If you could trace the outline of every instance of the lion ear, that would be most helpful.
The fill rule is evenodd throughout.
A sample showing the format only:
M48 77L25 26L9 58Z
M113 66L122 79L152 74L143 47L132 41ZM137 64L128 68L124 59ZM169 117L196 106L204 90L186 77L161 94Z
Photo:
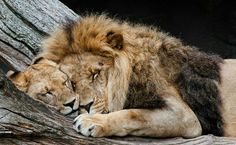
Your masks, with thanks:
M109 32L108 32L106 36L107 40L107 42L112 48L120 50L123 48L123 35L122 34L111 31Z
M7 76L18 88L19 86L21 90L24 88L26 88L28 84L27 75L23 72L15 72L10 70L10 71L7 72Z

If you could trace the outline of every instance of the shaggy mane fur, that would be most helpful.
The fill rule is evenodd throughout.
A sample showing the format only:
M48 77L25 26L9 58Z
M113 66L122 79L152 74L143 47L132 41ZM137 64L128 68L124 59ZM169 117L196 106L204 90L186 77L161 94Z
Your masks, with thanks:
M57 31L44 41L44 48L43 55L58 62L67 55L76 53L83 56L83 52L88 52L106 57L110 57L114 59L113 67L109 73L108 90L108 105L114 106L109 108L110 111L120 110L124 108L162 108L167 106L162 98L166 93L175 96L181 96L183 100L187 103L197 116L201 123L204 135L210 133L217 135L223 135L223 120L221 114L221 97L217 86L220 82L220 69L219 64L223 62L218 56L212 55L208 55L189 46L183 45L181 41L152 27L137 25L119 21L109 18L104 15L89 15L78 21L71 23L67 26Z

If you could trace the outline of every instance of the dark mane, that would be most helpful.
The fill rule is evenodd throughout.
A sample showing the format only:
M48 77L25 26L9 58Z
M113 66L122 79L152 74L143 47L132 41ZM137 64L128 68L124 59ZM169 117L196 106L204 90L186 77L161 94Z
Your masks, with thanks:
M220 68L219 64L222 63L222 59L215 55L208 55L204 53L196 51L192 51L188 56L187 62L183 64L181 72L175 81L178 86L180 92L183 99L187 103L197 116L202 126L203 130L203 134L212 134L220 136L224 135L223 134L223 122L221 114L221 109L222 105L220 93L218 88L216 82L220 83L221 80L220 75Z

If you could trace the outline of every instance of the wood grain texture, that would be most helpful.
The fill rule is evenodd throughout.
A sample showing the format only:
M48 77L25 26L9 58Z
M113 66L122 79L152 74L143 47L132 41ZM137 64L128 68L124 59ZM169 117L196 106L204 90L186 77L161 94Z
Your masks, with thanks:
M22 70L28 66L34 57L40 50L40 44L41 40L45 37L57 27L61 25L65 22L67 18L72 20L80 18L79 16L57 0L1 0L0 3L0 54L1 58L7 61L11 67L17 70Z
M89 137L85 137L75 132L72 126L72 120L60 114L54 109L32 99L30 97L16 89L12 83L6 78L4 73L9 69L18 70L22 70L26 68L34 57L40 50L40 41L57 27L64 23L67 18L72 19L77 19L80 17L57 0L0 0L0 68L4 71L0 71L0 144L7 145L16 144L23 145L54 144L58 145L73 144L91 144L102 145L106 144L129 145L166 145L170 144L193 145L208 145L216 144L220 145L225 144L236 144L236 139L234 138L217 137L212 135L201 136L197 138L189 139L178 138L158 139L154 138L128 137L93 138Z

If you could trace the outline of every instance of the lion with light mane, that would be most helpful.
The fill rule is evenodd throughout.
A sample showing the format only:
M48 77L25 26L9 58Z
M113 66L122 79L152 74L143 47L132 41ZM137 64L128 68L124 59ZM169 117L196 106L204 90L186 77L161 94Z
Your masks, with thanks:
M80 108L86 108L88 113L82 114L75 118L75 122L74 126L76 130L86 136L98 137L115 135L120 136L130 135L158 137L173 137L180 136L189 138L198 136L202 134L212 134L220 136L236 136L236 109L234 109L236 102L236 60L223 60L219 57L215 55L211 55L201 52L194 48L183 44L180 40L166 34L155 28L124 22L109 18L103 15L89 15L77 21L73 21L56 31L43 42L43 51L39 54L38 58L54 62L58 64L61 70L67 74L71 81L75 84L74 89L77 95L76 100L72 102L79 104ZM18 79L11 79L16 82Z

